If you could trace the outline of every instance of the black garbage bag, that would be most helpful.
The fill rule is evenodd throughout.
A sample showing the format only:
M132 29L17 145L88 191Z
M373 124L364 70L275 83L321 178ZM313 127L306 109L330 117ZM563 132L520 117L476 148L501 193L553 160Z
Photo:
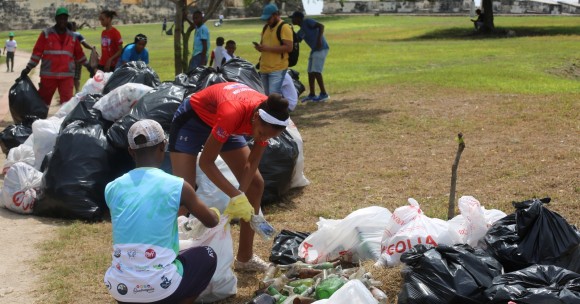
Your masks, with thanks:
M101 220L107 208L104 197L104 188L112 179L110 175L111 170L109 161L110 153L110 147L108 143L101 124L99 123L77 120L69 124L58 136L53 152L43 176L42 185L44 196L35 204L34 215L92 221Z
M116 88L128 83L140 83L155 88L161 83L159 77L155 71L145 63L141 61L132 61L124 64L115 70L107 82L103 90L103 95L105 95Z
M12 125L7 126L4 130L0 132L0 147L5 155L8 155L10 149L17 147L25 142L32 133L32 123L38 118L35 116L26 116L22 122Z
M543 205L550 202L549 197L541 200L535 199L513 204L517 208L516 213L510 214L494 223L487 232L484 238L488 251L503 265L506 272L510 272L522 269L536 263L550 265L556 265L576 272L580 271L580 263L572 257L580 255L578 230L573 226L568 224L565 219L556 213L548 209Z
M219 71L228 82L236 82L244 84L257 91L263 94L265 93L263 86L259 73L255 69L253 64L241 58L235 58L230 60L220 67Z
M299 151L297 144L288 131L284 130L279 136L268 140L268 146L265 150L259 165L259 170L264 180L264 190L261 203L263 205L279 201L290 189L291 182ZM247 143L251 146L255 143L251 140Z
M35 116L42 119L47 118L49 108L43 101L34 85L28 76L21 78L17 78L15 84L9 89L9 109L14 122L19 123L23 121L26 116Z
M298 249L300 245L310 234L305 232L297 232L286 230L282 230L275 238L273 242L273 246L271 250L271 254L269 258L269 261L279 265L287 265L295 263L299 261L303 261L298 254Z
M93 108L94 104L103 96L99 94L91 94L83 96L73 110L69 112L62 122L60 131L64 130L69 124L78 120L84 121L86 122L106 124L109 127L111 123L102 118L101 112L97 109Z
M299 72L295 71L297 70L289 69L287 73L290 75L293 81L293 83L297 92L297 95L300 96L306 89L304 85L299 79Z
M112 145L116 148L126 151L128 147L127 134L130 127L137 121L143 119L151 119L160 123L164 130L168 133L170 129L171 124L175 112L183 100L186 92L184 87L169 82L165 82L141 97L136 104L126 116L114 123L108 131L107 136Z
M186 89L185 95L188 96L194 93L214 84L220 83L227 82L221 73L217 72L214 68L210 67L199 66L193 70L188 73L185 77L178 75L174 81L175 84L182 86Z
M574 247L580 244L580 236L577 230L573 227L560 215L544 207L544 204L548 204L551 199L547 198L542 201L538 199L529 200L522 202L513 204L516 209L516 215L517 233L520 238L520 242L518 247L524 259L534 264L539 263L543 261L555 259L560 257Z
M436 247L429 245L418 244L401 256L401 261L407 265L402 272L404 282L398 297L398 304L410 303L415 304L456 304L484 303L488 302L483 292L491 285L493 278L502 273L502 267L500 263L483 250L464 244L449 246L440 244Z
M487 299L487 303L499 303L504 304L514 300L518 304L552 304L556 303L569 304L575 304L580 303L580 274L552 265L533 265L524 269L517 271L501 275L494 278L492 284L485 292Z

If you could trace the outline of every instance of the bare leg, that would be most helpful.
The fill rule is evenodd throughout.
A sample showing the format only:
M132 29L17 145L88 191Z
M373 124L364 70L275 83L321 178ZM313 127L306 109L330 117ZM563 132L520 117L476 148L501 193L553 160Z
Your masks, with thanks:
M189 154L177 152L170 152L170 156L172 167L172 171L175 176L181 177L195 188L196 186L196 167L197 157ZM178 215L184 215L188 213L187 209L182 205L179 210Z
M244 221L240 221L240 233L238 253L237 254L236 259L241 262L247 262L253 257L253 248L254 232L249 223ZM240 179L242 173L247 159L251 150L247 146L240 149L220 153L221 156L237 178ZM254 207L255 215L259 212L264 186L264 181L259 171L256 171L255 175L249 187L245 193L250 203Z
M328 92L326 92L323 80L323 77L321 73L312 73L318 84L320 89L320 94L325 94Z
M309 91L310 89L309 95L315 95L315 80L314 73L308 73Z

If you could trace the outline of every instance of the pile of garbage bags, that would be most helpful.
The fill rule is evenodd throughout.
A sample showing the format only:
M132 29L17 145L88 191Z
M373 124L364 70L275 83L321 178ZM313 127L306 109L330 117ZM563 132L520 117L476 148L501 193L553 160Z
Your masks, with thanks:
M127 131L133 123L141 119L153 119L160 123L168 134L174 113L182 101L204 88L215 83L234 81L246 84L260 92L264 92L259 76L252 64L242 59L235 59L224 65L221 69L199 68L189 74L178 74L173 81L161 82L156 72L142 62L129 62L112 73L97 72L72 99L65 103L54 116L47 118L48 108L41 100L31 81L26 77L17 80L10 91L10 109L15 122L0 133L0 145L7 157L2 169L5 179L0 205L19 213L53 217L94 221L102 220L108 209L104 200L104 188L108 182L134 168L134 163L127 151ZM264 194L264 203L279 200L290 188L306 186L309 182L303 175L304 162L302 140L296 127L293 123L281 138L272 138L260 168L268 186ZM283 159L292 161L282 166L279 162ZM170 171L170 164L164 167Z

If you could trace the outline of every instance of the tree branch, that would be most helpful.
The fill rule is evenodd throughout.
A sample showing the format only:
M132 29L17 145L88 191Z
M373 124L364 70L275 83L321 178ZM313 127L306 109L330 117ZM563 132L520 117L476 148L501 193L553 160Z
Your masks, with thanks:
M461 155L465 147L465 144L462 133L459 133L456 139L458 143L458 149L456 155L455 160L452 166L452 170L451 183L449 198L448 213L448 219L452 219L455 215L455 201L456 191L457 175L457 171Z

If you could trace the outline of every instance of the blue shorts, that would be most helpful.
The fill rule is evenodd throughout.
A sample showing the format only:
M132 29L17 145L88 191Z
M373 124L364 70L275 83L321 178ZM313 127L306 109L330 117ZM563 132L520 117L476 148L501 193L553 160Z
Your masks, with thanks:
M194 111L189 111L187 114L175 117L171 125L169 137L169 146L168 150L171 152L177 152L186 153L195 156L201 151L208 138L211 134L212 128L204 122L199 117ZM224 152L238 149L247 146L247 141L242 135L231 135L223 145L221 151Z
M183 264L183 276L181 281L175 292L166 298L152 303L159 304L171 304L178 303L183 300L195 296L199 296L206 288L209 284L215 272L217 265L217 255L211 247L204 246L202 247L192 247L179 252L177 259ZM117 301L120 304L124 304L124 302Z
M330 49L322 49L324 50L315 51L311 52L308 61L307 73L322 73L326 57L327 57L329 50Z
M274 93L282 94L282 87L285 76L287 69L282 70L270 72L271 73L260 73L261 80L264 87L265 95L268 95Z

